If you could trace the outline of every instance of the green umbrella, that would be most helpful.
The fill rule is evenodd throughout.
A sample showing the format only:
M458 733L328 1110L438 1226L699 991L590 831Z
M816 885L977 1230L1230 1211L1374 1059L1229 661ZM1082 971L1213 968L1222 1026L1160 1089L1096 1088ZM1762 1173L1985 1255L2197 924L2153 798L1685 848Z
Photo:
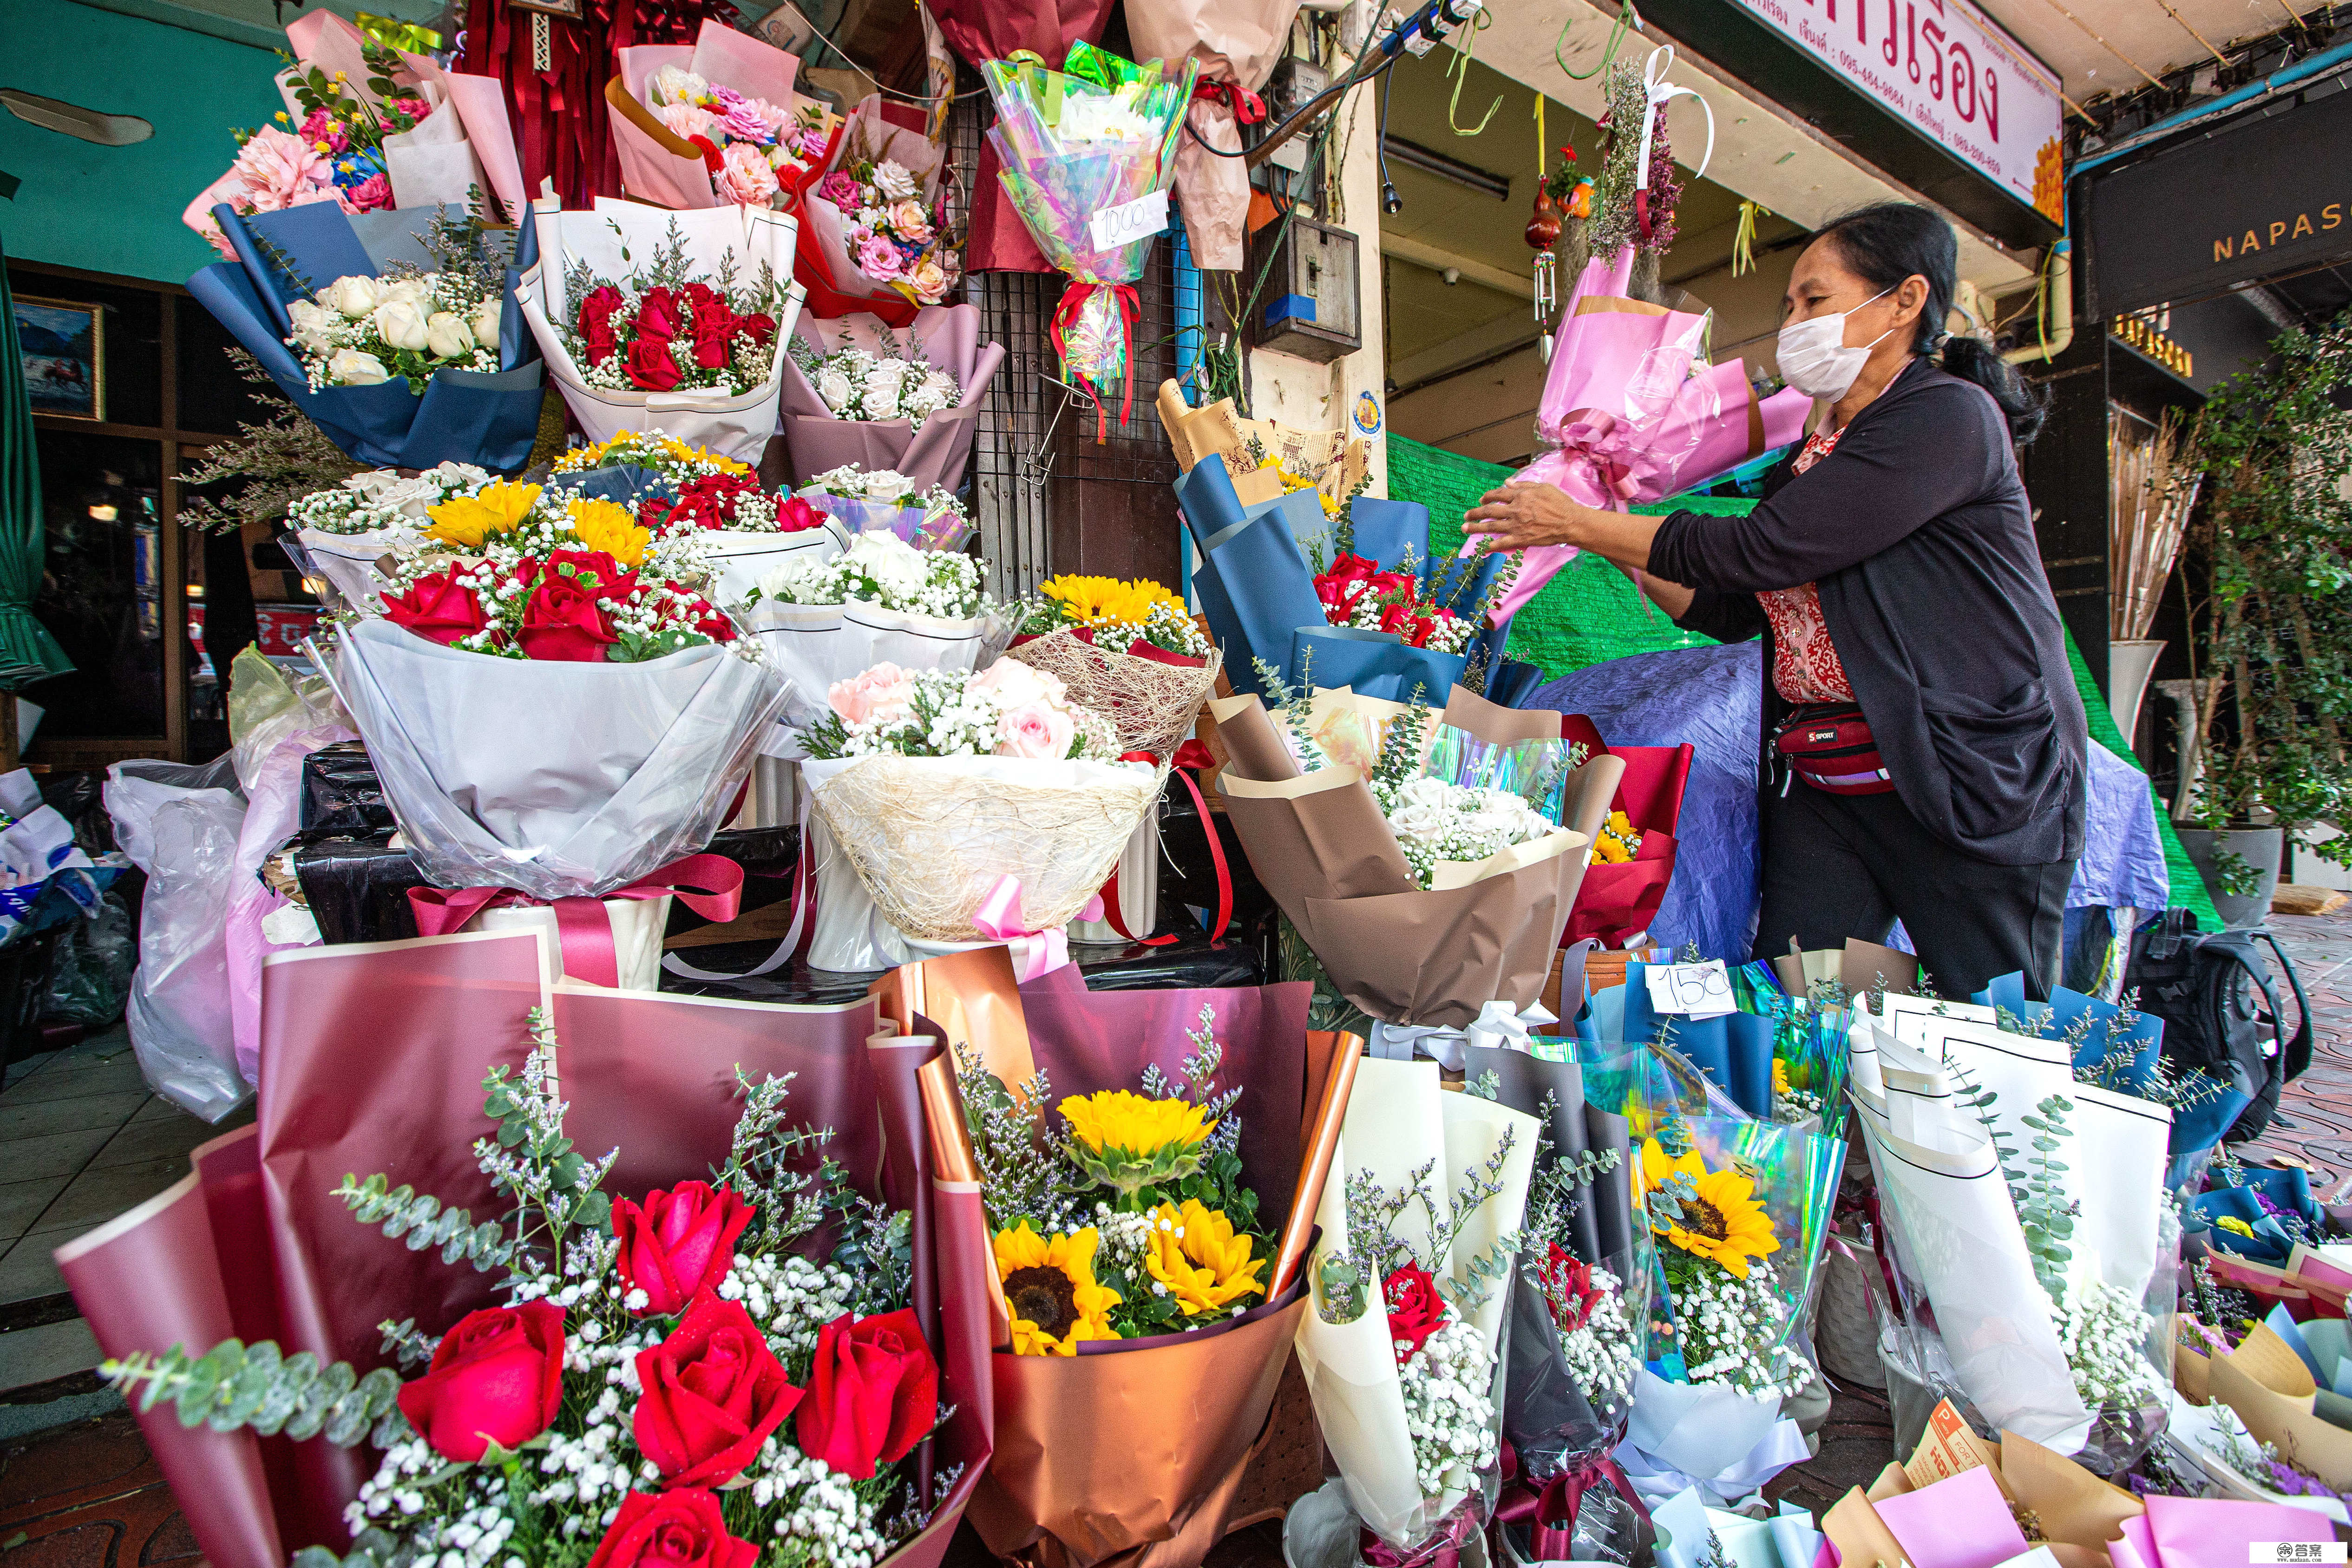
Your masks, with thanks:
M12 297L7 284L4 252L0 252L0 689L14 689L29 682L73 671L74 664L31 611L44 575L45 535L36 439Z

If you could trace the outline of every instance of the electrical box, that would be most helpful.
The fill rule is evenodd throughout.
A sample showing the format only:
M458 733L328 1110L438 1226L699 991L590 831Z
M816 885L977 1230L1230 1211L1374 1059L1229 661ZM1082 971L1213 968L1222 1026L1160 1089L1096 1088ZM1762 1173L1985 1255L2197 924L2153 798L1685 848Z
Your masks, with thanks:
M1251 323L1255 346L1318 363L1328 363L1360 348L1359 239L1353 233L1293 216L1287 223L1272 222L1253 237L1249 264L1251 277L1265 271L1266 279Z

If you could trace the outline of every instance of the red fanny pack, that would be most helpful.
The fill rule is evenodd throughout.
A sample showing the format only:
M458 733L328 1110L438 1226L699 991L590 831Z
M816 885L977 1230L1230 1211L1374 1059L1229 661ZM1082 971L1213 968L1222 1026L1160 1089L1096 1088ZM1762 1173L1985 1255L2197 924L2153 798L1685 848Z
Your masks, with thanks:
M1774 736L1774 748L1795 775L1825 793L1853 795L1889 793L1895 788L1883 763L1867 721L1858 706L1819 704L1796 707L1785 720Z

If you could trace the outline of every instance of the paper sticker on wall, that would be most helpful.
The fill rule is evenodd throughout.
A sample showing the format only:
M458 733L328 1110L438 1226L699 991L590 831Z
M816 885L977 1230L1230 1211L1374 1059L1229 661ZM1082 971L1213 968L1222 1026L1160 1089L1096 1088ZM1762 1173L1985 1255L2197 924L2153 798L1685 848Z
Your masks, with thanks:
M1360 393L1352 416L1354 425L1358 432L1368 437L1380 434L1382 422L1379 401L1371 391L1367 390Z

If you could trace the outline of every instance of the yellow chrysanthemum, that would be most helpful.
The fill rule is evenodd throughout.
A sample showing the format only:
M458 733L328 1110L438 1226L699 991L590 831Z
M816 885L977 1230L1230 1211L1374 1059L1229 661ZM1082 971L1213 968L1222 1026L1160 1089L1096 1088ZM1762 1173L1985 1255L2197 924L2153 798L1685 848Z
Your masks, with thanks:
M1074 1356L1080 1342L1122 1337L1107 1321L1106 1313L1122 1300L1118 1293L1096 1282L1091 1268L1099 1235L1094 1227L1041 1237L1025 1218L1016 1227L996 1233L993 1241L994 1258L1010 1319L1014 1354Z
M2242 1218L2233 1215L2218 1216L2214 1223L2220 1229L2252 1239L2254 1234L2252 1226Z
M501 482L487 486L476 495L454 498L426 509L433 521L426 536L467 550L479 551L491 537L511 531L530 513L542 491L540 486Z
M1681 1196L1679 1219L1654 1214L1651 1228L1668 1243L1716 1263L1738 1278L1746 1279L1748 1260L1777 1251L1780 1246L1771 1219L1753 1198L1754 1181L1734 1171L1708 1171L1696 1151L1670 1159L1655 1139L1646 1140L1633 1176L1638 1196L1646 1201L1649 1194L1677 1177L1686 1181L1690 1194Z
M1190 1317L1222 1311L1242 1298L1261 1292L1265 1287L1259 1277L1267 1260L1252 1258L1253 1238L1245 1233L1237 1235L1225 1214L1188 1198L1181 1208L1164 1203L1155 1212L1146 1266L1152 1277L1166 1288L1170 1296Z
M1061 606L1066 617L1082 624L1144 625L1156 606L1166 605L1181 616L1184 614L1182 601L1156 583L1144 580L1125 581L1106 577L1064 574L1042 584L1039 593Z
M566 507L570 527L588 549L608 552L624 568L634 568L641 563L652 535L636 523L626 508L606 500L574 500Z
M1776 1057L1772 1062L1772 1074L1771 1091L1776 1097L1788 1095L1791 1089L1784 1060Z

